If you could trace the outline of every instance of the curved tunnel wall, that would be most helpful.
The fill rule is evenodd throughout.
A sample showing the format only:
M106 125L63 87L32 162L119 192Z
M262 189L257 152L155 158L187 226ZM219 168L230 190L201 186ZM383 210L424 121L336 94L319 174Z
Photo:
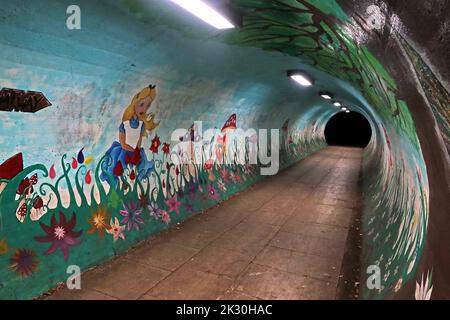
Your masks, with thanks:
M258 166L218 166L217 143L204 149L204 160L215 160L214 166L181 166L177 168L157 143L171 143L170 150L177 157L171 135L176 128L187 129L195 120L201 120L204 128L220 128L235 113L237 127L243 129L281 129L280 167L286 166L325 146L323 129L328 120L337 110L316 94L322 89L332 91L345 103L365 115L371 123L373 135L364 157L364 251L362 272L369 265L379 265L382 271L382 288L375 291L362 288L362 298L380 298L396 296L402 288L407 296L412 297L408 284L414 284L423 275L431 281L431 266L418 268L424 247L429 213L428 175L415 125L406 102L396 97L397 83L348 27L349 16L336 2L284 1L282 7L262 1L232 1L244 16L244 27L232 32L216 33L165 2L125 1L80 2L83 14L82 30L72 31L65 28L65 11L70 2L48 0L46 6L27 1L3 4L0 67L0 87L42 91L53 105L34 114L2 112L0 159L4 160L21 151L25 169L11 179L3 178L0 198L1 222L0 281L3 287L0 296L7 298L28 298L38 294L65 278L67 265L76 264L85 269L125 250L138 241L173 224L261 179ZM153 159L156 169L151 178L152 192L145 181L141 186L125 167L124 181L115 189L100 180L98 168L106 151L117 138L122 115L134 95L150 84L157 85L157 96L150 109L160 126L150 132L143 144L146 157ZM290 68L305 69L317 78L314 89L302 89L288 79L283 73ZM131 217L135 212L142 212L142 223L138 220L123 232L124 240L107 232L111 218ZM51 232L62 223L70 233L69 243L55 242ZM35 172L38 180L30 194L17 192L25 177L31 178ZM28 212L24 219L15 215L24 201ZM43 198L44 210L34 208L36 196ZM291 30L292 22L303 24L301 30ZM138 191L140 187L148 192L146 201ZM104 218L105 224L95 225L95 217ZM155 142L158 154L149 149ZM224 131L212 140L223 139ZM34 261L31 265L20 265L24 261Z

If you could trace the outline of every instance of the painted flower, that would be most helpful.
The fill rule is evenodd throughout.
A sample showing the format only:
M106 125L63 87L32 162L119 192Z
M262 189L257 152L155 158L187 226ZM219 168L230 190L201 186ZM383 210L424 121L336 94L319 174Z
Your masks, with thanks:
M145 208L148 207L149 203L149 198L146 196L142 194L140 195L139 196L139 204L141 208Z
M213 184L212 184L207 187L207 193L209 194L210 198L216 201L219 201L219 195Z
M179 208L182 203L178 201L177 196L178 195L174 195L172 198L167 201L166 200L167 207L168 205L168 210L167 210L169 213L173 211L175 211L178 215L179 213Z
M192 201L196 196L198 191L197 184L193 181L191 180L188 185L188 188L187 193Z
M59 223L56 219L56 214L52 215L50 227L40 222L40 226L46 234L45 236L41 236L35 237L35 240L39 242L50 242L52 246L44 253L47 255L54 253L58 248L63 252L64 256L64 260L68 261L69 255L69 251L70 247L74 246L79 245L82 241L78 239L81 235L83 231L75 231L73 230L76 224L76 216L74 212L70 221L66 221L65 215L61 212L59 212Z
M228 170L224 168L222 170L222 177L226 184L227 183L230 181L231 177L231 176Z
M170 152L170 144L168 143L164 143L162 147L162 152L166 155L168 155Z
M246 174L248 174L252 173L252 167L249 163L245 163L247 164L244 164L243 168L243 172Z
M7 239L2 239L0 242L0 255L5 255L7 254L9 250L9 246L6 240Z
M189 202L187 202L183 204L184 207L187 212L193 212L194 210L194 206Z
M99 238L103 238L105 228L107 231L109 227L108 222L110 215L106 210L106 206L103 207L98 207L96 211L92 211L90 220L89 218L88 221L92 228L87 231L88 234L92 234L96 232L98 233Z
M138 206L133 204L131 198L128 205L127 206L124 202L123 206L123 210L120 210L120 215L124 217L122 219L120 222L123 224L127 224L127 228L130 232L133 228L140 232L140 227L139 225L144 223L140 216L142 214L142 210L137 208L139 207Z
M201 201L203 202L207 202L209 199L209 194L206 193L202 193L200 197Z
M170 216L167 211L162 211L162 214L161 219L164 223L169 224L171 220Z
M427 276L425 283L423 281L423 275L422 273L421 279L421 283L416 282L415 299L418 300L430 300L433 288L432 284L431 283L432 281L430 273L428 273Z
M12 255L10 259L10 268L15 272L22 277L27 277L32 275L37 269L39 262L36 252L32 250L26 249L16 249Z
M106 230L107 233L113 236L115 242L120 238L124 240L125 240L125 236L124 233L123 233L126 227L121 225L120 225L119 221L117 217L116 216L114 222L112 218L110 221L110 226Z
M157 219L161 218L163 211L164 210L160 209L156 203L150 203L147 208L148 208L150 216L151 216Z
M223 192L227 191L227 189L222 179L219 179L218 181L218 185L219 189Z
M155 135L155 136L152 140L151 144L150 149L153 153L158 153L158 150L161 144L160 139L158 135Z

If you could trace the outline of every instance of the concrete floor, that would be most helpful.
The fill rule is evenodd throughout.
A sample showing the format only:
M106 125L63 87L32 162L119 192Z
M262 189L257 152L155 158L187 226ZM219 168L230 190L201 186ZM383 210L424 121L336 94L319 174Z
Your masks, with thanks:
M125 254L82 275L82 290L71 291L63 289L56 292L48 299L335 299L350 223L355 210L360 210L358 183L362 153L361 149L339 147L328 147L282 172L277 176L269 178L219 206L192 218L168 231L148 240Z

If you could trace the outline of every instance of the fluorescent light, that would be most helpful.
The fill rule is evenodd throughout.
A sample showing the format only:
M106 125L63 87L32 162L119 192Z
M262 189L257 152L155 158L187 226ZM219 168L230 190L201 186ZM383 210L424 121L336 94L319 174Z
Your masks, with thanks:
M324 92L320 92L319 95L323 98L327 100L331 100L333 98L333 94L332 93L323 91Z
M308 75L305 71L301 70L288 70L286 75L298 83L303 86L312 86L314 83L314 79Z
M342 112L343 111L347 111L348 109L345 107L341 107Z
M230 29L235 27L230 21L214 9L202 1L200 0L170 0L175 3L194 15L211 25L218 29Z
M337 107L341 107L342 105L340 102L336 101L332 104Z
M290 77L301 85L304 86L312 86L312 84L308 79L301 75L293 75Z
M350 110L347 110L344 112L349 113L350 113Z

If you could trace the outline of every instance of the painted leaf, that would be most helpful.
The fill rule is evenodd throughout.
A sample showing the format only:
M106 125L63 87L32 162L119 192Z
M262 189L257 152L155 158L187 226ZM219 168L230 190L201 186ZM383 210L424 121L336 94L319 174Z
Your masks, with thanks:
M89 156L85 159L84 163L85 165L89 165L91 164L93 160L93 156Z
M72 168L75 169L77 168L78 164L77 160L74 158L73 157L72 164Z
M86 173L85 180L86 184L90 185L88 184L90 184L92 180L90 170L88 170L87 175Z
M85 158L83 152L84 148L82 148L79 152L77 158L79 164L83 164L85 160Z
M53 179L56 177L56 173L54 165L52 165L49 172L49 176L52 180Z
M121 203L121 201L120 197L117 193L117 192L113 190L111 193L110 201L112 209L113 208L118 208Z

